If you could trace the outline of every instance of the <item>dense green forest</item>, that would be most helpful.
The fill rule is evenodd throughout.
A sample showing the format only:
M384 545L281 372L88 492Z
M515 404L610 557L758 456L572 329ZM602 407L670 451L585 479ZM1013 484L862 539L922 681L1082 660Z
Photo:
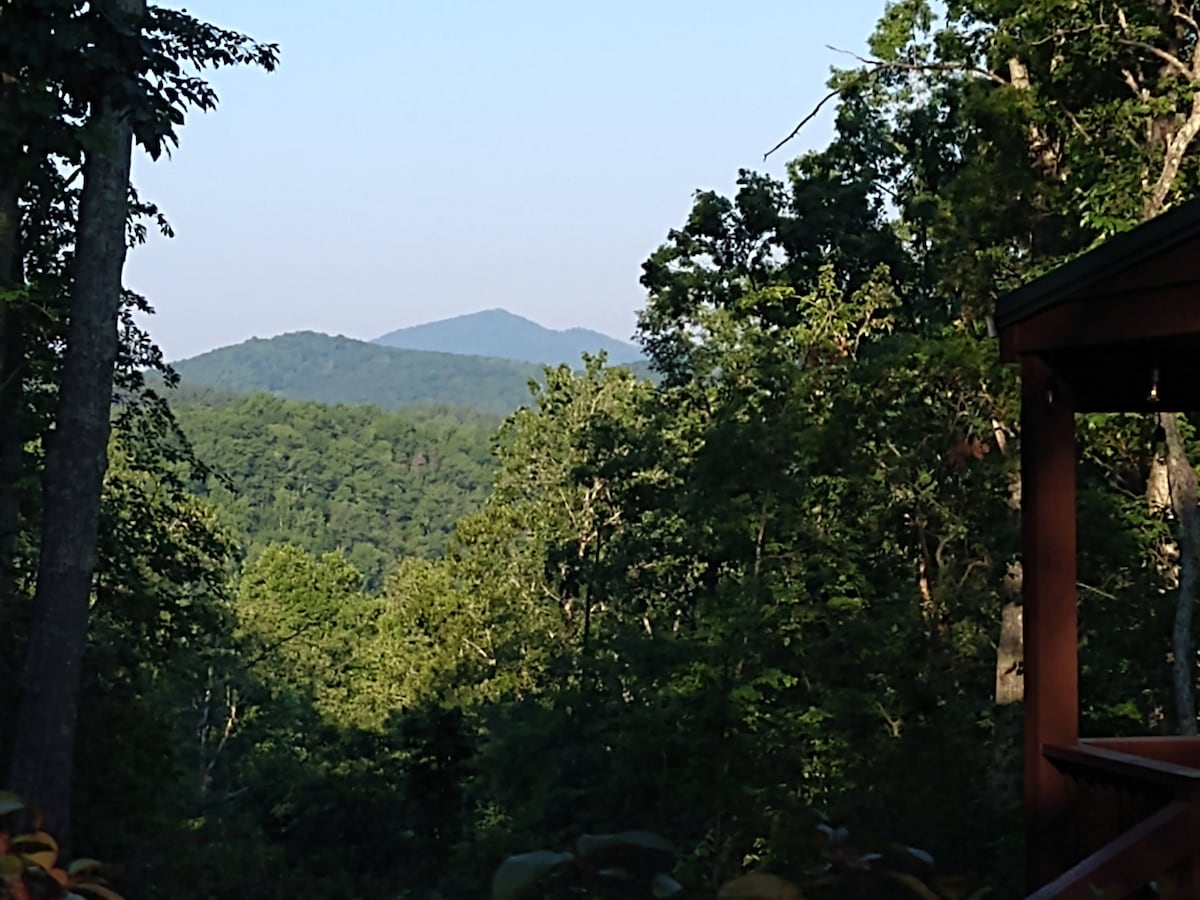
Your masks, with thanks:
M494 470L490 438L499 420L466 410L433 409L386 412L374 407L299 403L265 395L233 397L189 391L189 401L174 403L176 418L196 453L214 472L199 490L222 515L222 521L243 537L244 548L254 555L273 542L290 543L315 555L340 550L372 589L382 586L384 576L402 557L438 557L445 551L454 522L482 506Z
M978 886L1016 897L1021 885L1019 689L1002 691L997 645L1019 596L1020 425L1015 372L999 363L991 316L998 295L1196 193L1200 26L1178 3L1112 6L1100 0L951 0L941 15L923 0L888 3L865 58L830 76L831 143L791 161L782 180L743 170L731 195L705 191L644 265L638 335L656 380L598 361L546 370L524 398L442 392L440 367L405 371L389 363L358 377L367 402L462 402L506 414L484 459L486 418L193 395L173 411L144 371L176 379L130 313L146 304L113 281L113 246L155 224L158 211L127 191L130 143L161 151L188 108L216 101L184 76L202 62L274 64L274 49L131 0L111 4L127 30L80 0L0 6L0 174L0 213L22 238L0 240L0 468L0 750L11 787L43 811L66 852L112 862L111 883L129 898L479 897L507 855L544 848L521 865L547 868L582 835L647 830L671 842L670 879L634 896L707 896L744 871L778 872L815 897L966 897ZM1176 528L1197 510L1146 496L1165 459L1156 447L1156 426L1177 437L1164 452L1197 455L1192 418L1080 417L1081 673L1085 732L1122 735L1195 730L1195 712L1176 703L1193 685L1172 680L1172 621L1192 558L1179 558ZM884 879L872 858L847 853L845 834L863 851L899 840L916 863L966 881ZM575 896L563 882L499 881L496 898ZM318 387L340 369L321 350L292 371ZM68 54L80 36L121 52ZM780 97L780 119L807 116ZM0 816L24 816L3 793ZM82 185L63 172L82 159ZM237 383L287 393L287 384Z

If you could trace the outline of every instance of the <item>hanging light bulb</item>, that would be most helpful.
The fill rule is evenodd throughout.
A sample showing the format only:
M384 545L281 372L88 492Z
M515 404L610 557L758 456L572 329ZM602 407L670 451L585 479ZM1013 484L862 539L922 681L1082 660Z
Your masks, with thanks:
M1160 402L1159 387L1159 369L1156 365L1152 371L1152 383L1148 397L1148 401L1152 404L1157 404Z

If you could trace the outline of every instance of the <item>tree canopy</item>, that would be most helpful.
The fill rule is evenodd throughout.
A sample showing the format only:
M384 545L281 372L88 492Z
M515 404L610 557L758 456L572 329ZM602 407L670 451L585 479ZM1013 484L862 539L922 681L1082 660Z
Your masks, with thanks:
M999 363L992 316L998 295L1196 193L1200 32L1189 8L1169 0L1123 9L1102 1L896 0L883 9L866 58L845 58L820 109L779 112L835 117L833 141L790 161L782 178L744 170L730 195L704 190L643 266L638 338L656 373L652 380L598 358L542 371L511 404L471 384L480 409L506 412L504 422L446 409L396 412L194 392L166 405L174 375L128 318L111 372L118 388L96 516L73 788L77 847L124 865L119 886L141 897L478 896L504 858L524 853L497 878L497 898L569 895L560 866L623 845L657 855L646 879L665 874L655 833L674 846L659 897L683 887L699 896L753 869L790 876L813 896L908 896L915 883L812 875L850 833L870 847L901 840L918 863L965 876L917 896L968 896L977 886L1015 895L1020 876L1019 650L1011 631L1020 603L1020 426L1015 372ZM1079 419L1081 676L1085 733L1123 735L1195 730L1194 672L1171 661L1195 656L1192 635L1173 626L1194 601L1183 588L1196 551L1180 527L1196 505L1148 491L1163 466L1195 456L1194 417L1094 416ZM7 721L21 694L16 664L29 638L49 506L40 487L64 385L69 259L84 217L55 147L23 146L33 165L19 186L22 276L5 282L4 322L24 375L3 397L21 430L4 432L1 520L0 704ZM131 82L153 98L178 90L163 59L260 59L269 50L156 11L139 26L149 36L164 79ZM70 100L75 82L38 55L20 68ZM176 118L147 100L161 139L169 142ZM39 21L34 3L0 10L6 49L10 8ZM155 212L134 201L131 234ZM68 110L36 113L69 130ZM164 388L141 376L157 366Z

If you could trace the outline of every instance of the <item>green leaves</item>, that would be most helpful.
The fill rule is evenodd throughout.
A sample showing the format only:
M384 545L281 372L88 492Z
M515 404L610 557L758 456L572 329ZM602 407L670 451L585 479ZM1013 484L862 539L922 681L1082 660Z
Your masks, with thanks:
M71 0L34 4L10 4L4 11L5 28L0 38L0 58L6 59L6 73L32 89L17 92L13 103L6 107L5 124L39 139L31 151L75 161L89 140L88 129L79 123L103 101L130 110L138 142L154 158L178 143L177 130L189 109L210 110L216 106L216 94L200 73L208 69L234 65L255 65L270 71L278 64L278 45L255 42L244 35L201 22L185 12L154 7L139 21L117 21L103 8ZM71 59L71 66L61 66L62 59Z
M874 33L870 36L869 49L874 56L886 62L902 60L913 41L914 37L928 31L933 21L933 11L927 0L894 0L887 4Z
M496 469L489 440L500 418L463 411L415 409L392 413L365 406L324 406L267 396L233 397L186 388L173 404L179 423L201 457L223 478L207 485L206 494L226 522L240 533L246 553L253 556L273 542L289 543L316 555L343 549L349 562L363 575L366 590L379 592L390 570L403 558L434 558L444 553L457 520L482 507Z
M652 880L650 889L653 896L659 900L665 900L678 894L683 892L684 886L670 876L664 873L656 873Z
M102 874L103 865L94 859L82 859L71 862L65 868L60 864L58 843L52 835L40 830L13 835L0 823L0 889L15 900L37 896L48 889L73 897L81 895L99 897L103 900L123 900L109 886ZM0 792L0 821L27 808L12 792ZM35 811L32 817L36 825L41 815Z

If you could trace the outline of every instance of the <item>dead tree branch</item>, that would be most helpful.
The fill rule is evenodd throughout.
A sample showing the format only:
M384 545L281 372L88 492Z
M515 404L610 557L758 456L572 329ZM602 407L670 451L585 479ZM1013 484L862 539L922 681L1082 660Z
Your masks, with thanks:
M870 58L830 45L826 45L829 50L849 56L868 68L858 74L861 81L872 78L885 71L934 72L954 72L977 75L1002 86L1009 86L1009 82L1001 76L987 69L967 63L912 63L900 61L888 61ZM764 161L795 138L810 121L815 118L829 101L841 95L848 85L844 85L833 89L824 95L808 114L804 116L791 132L764 154Z

